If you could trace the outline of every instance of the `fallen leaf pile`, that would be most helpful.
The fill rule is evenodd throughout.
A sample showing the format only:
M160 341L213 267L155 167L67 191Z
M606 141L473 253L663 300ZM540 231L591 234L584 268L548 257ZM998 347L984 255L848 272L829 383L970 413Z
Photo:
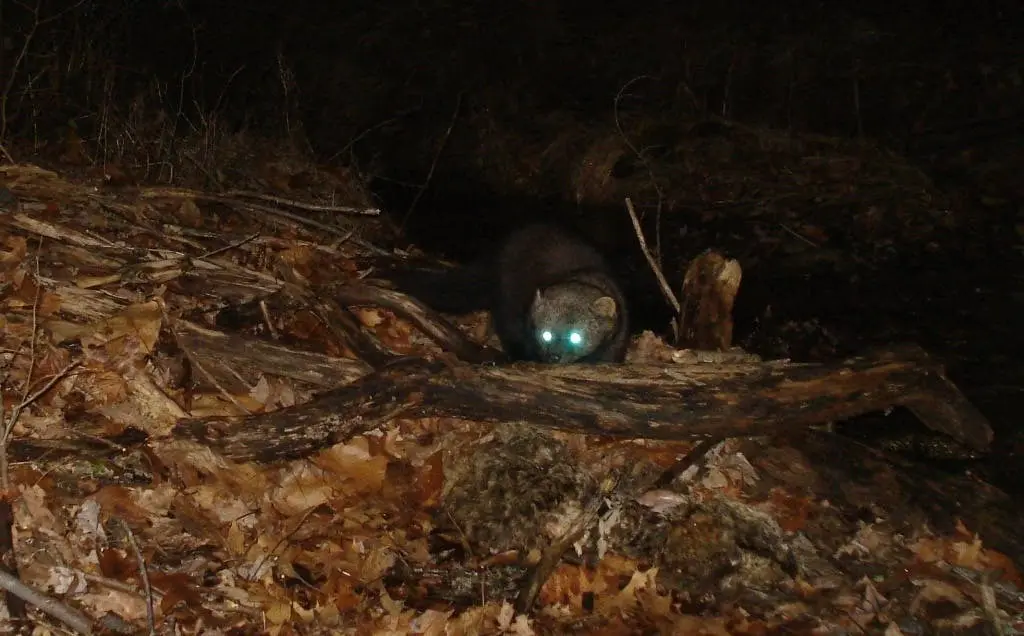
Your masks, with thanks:
M102 191L32 166L2 166L0 184L18 199L0 210L0 352L4 421L10 429L5 499L13 507L13 547L19 580L108 627L185 634L313 634L646 633L735 634L860 632L908 635L933 624L954 631L984 624L1023 627L1020 577L1011 559L983 545L974 528L933 529L869 478L828 491L809 450L768 449L751 440L721 442L691 466L677 470L693 444L602 439L437 418L407 419L399 413L381 425L303 459L235 464L196 444L179 444L170 431L181 418L257 414L300 404L371 371L358 349L374 342L398 354L444 358L416 329L383 307L354 307L347 313L366 341L346 340L323 288L371 274L372 257L389 256L372 241L383 233L372 214L341 218L334 234L264 210L274 202L164 190ZM524 584L549 547L562 539L567 547L526 613L515 610ZM32 607L30 619L53 627L62 621Z

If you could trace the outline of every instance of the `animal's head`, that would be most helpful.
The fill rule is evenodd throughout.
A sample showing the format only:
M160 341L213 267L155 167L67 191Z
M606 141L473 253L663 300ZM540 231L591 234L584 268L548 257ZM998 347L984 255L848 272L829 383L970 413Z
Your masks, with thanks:
M531 318L533 333L542 361L550 363L572 363L588 356L601 348L616 332L619 320L619 308L615 299L597 287L579 283L565 283L538 290L531 307Z

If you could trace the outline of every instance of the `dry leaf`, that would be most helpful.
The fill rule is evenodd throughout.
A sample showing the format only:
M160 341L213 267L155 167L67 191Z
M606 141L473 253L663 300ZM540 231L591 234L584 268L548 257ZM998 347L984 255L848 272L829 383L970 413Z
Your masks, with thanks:
M137 594L102 588L104 591L79 595L76 600L84 606L89 608L89 612L95 616L101 616L109 612L114 613L128 622L136 622L145 621L147 614L146 600Z
M423 464L418 472L416 483L420 505L425 508L433 507L439 502L444 482L443 453L439 451L432 454Z
M273 488L268 494L269 501L278 512L286 516L300 515L309 510L330 501L336 497L339 489L337 483L318 466L305 462L297 462L286 468L277 487Z
M180 200L180 203L175 211L175 217L182 226L194 228L199 228L203 226L203 214L195 202L191 197L187 197Z
M912 614L922 616L926 606L944 602L950 603L957 607L962 608L967 607L967 600L961 592L954 586L946 582L934 579L919 580L920 590L911 602L909 608Z
M380 492L386 475L388 459L385 455L371 456L369 450L369 443L364 436L359 436L344 444L339 444L319 454L315 460L317 465L333 475L331 481L336 483L339 476L344 483L346 492L362 494Z
M358 319L362 325L368 328L374 328L384 322L384 318L380 309L372 308L355 308L352 311Z
M136 504L133 491L123 486L110 485L102 488L90 498L99 503L105 515L121 519L128 522L130 526L143 526L148 525L149 517L149 512Z

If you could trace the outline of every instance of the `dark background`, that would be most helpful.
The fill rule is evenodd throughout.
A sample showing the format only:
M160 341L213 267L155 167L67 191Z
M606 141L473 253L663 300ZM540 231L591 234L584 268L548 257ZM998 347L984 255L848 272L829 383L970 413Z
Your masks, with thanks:
M902 157L928 174L934 194L963 221L922 241L893 236L883 260L857 259L839 274L762 256L760 238L734 219L677 215L663 219L682 263L700 249L715 246L740 259L745 276L737 310L737 341L762 354L811 359L904 340L918 341L947 361L952 377L993 421L1002 440L983 470L1012 491L1022 484L1020 414L1024 404L1022 246L1024 178L1024 4L1016 0L985 2L625 2L614 4L572 1L247 2L114 0L103 2L2 2L0 6L0 76L4 93L0 138L21 157L52 152L72 130L107 160L121 160L143 180L168 181L173 150L212 130L283 138L325 164L345 167L366 181L397 224L406 221L405 239L456 258L470 258L503 230L531 214L579 215L579 204L566 195L569 175L550 170L495 175L494 160L511 141L544 145L562 120L578 126L611 126L615 96L630 85L620 113L641 120L695 122L719 119L796 135L820 135L862 142ZM615 215L610 233L632 243L618 204L586 216L596 232ZM665 317L647 282L639 284L644 327L663 325ZM632 250L612 241L638 277L645 267ZM151 129L161 130L160 157L142 152ZM849 251L880 251L877 246L854 245Z

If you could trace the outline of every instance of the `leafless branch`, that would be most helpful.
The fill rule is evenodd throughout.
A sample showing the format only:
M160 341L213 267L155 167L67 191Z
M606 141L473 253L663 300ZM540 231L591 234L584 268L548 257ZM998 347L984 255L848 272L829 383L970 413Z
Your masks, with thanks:
M148 575L146 563L134 534L128 524L122 520L121 522L126 534L127 539L132 549L137 561L145 595L147 608L147 617L150 635L156 635L155 625L154 596Z
M653 272L666 299L673 307L677 316L681 310L680 303L673 292L655 258L652 254L648 246L631 200L628 196L625 200L626 207L630 217L641 249Z
M86 615L54 598L45 595L31 588L14 576L0 569L0 588L24 600L65 625L77 633L86 634L93 634L93 623Z

